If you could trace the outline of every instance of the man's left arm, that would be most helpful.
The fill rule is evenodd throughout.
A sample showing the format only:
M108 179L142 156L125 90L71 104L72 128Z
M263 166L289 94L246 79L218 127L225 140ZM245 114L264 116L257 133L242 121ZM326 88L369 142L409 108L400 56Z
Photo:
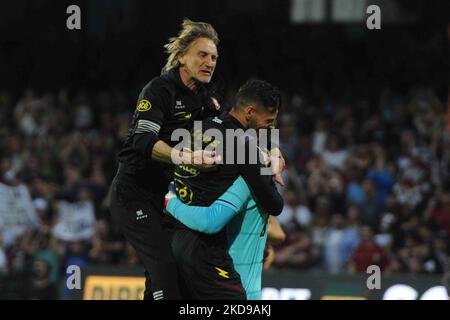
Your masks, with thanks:
M216 233L223 229L228 222L236 215L244 209L251 195L250 190L242 177L238 177L222 196L213 202L210 207L198 206L192 206L184 204L182 201L175 197L169 200L166 209L173 217L191 229L201 232L211 234Z

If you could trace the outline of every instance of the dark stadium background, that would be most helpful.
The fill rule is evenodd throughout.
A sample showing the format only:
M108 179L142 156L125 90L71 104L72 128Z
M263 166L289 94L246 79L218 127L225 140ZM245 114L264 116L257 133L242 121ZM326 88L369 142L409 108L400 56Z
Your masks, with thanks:
M285 199L287 211L281 221L288 235L287 241L275 247L276 260L265 276L265 287L275 288L270 297L287 298L298 297L299 291L281 291L287 288L309 289L314 299L332 296L382 298L380 294L364 290L366 275L355 256L363 225L370 225L382 257L378 261L389 286L403 282L406 275L420 297L428 288L446 285L445 274L448 270L450 227L450 147L448 111L450 27L448 1L391 0L366 1L367 5L376 4L381 8L381 30L367 30L365 12L359 21L336 21L333 17L333 0L324 0L324 18L320 21L295 22L291 19L294 1L118 1L41 1L3 1L0 5L0 182L13 188L24 184L31 196L38 219L16 234L0 219L0 298L82 298L83 291L65 289L66 266L76 264L95 274L129 275L138 275L141 270L134 253L116 232L106 208L108 187L116 168L115 156L123 140L139 92L145 83L158 74L165 62L164 43L178 32L183 17L211 23L220 34L219 62L214 76L229 104L236 89L250 77L259 77L276 84L283 92L283 109L280 119L281 137L288 165ZM96 234L83 240L70 241L59 238L54 231L61 203L92 203L95 220L91 222ZM67 30L66 7L75 3L81 7L81 30ZM341 227L349 238L341 258L332 254ZM316 286L308 284L308 275L325 280ZM366 227L364 237L372 238Z

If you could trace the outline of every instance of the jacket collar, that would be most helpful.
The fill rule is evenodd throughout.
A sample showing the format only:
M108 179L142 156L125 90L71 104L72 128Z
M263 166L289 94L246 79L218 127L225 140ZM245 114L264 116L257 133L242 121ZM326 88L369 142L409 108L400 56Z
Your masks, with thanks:
M177 66L167 71L162 70L161 76L167 78L170 82L175 83L176 86L181 89L188 92L195 93L195 92L190 89L185 85L181 79L179 70L179 66ZM198 81L197 86L198 90L197 93L199 93L205 90L206 89L206 85Z
M221 119L224 121L230 122L231 124L237 128L242 128L240 129L246 130L246 128L233 116L228 113L230 112L225 112L221 115Z

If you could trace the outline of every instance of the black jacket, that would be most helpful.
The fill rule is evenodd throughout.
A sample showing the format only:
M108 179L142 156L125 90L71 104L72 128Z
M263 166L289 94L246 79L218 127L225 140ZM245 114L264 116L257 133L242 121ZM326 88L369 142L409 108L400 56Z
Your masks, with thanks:
M261 170L262 165L258 162L258 157L260 152L256 143L248 143L252 138L244 134L244 129L238 120L228 114L224 114L220 117L212 119L207 119L202 122L202 130L201 135L197 132L192 140L196 138L201 139L203 148L216 140L216 146L222 144L222 148L216 147L216 151L222 153L222 157L224 164L216 166L216 169L210 172L200 172L191 166L183 165L176 166L174 181L178 196L183 202L190 205L203 206L209 206L227 190L239 176L242 176L249 186L256 201L264 211L272 215L279 215L283 208L283 199L276 189L272 177L268 175L261 175ZM232 142L226 132L227 129L235 133L241 129L242 134L233 136L234 163L230 164L225 161L228 157L226 145ZM218 139L212 135L208 135L208 132L214 132L210 129L215 129L221 132L222 139ZM254 162L249 162L250 154L254 154ZM241 156L241 164L236 160L239 155ZM229 158L233 158L231 154Z
M180 78L178 66L154 78L144 87L139 96L135 112L129 130L127 138L118 156L120 166L119 171L127 175L128 180L133 180L138 186L152 193L163 195L167 192L167 187L173 176L174 166L152 160L151 156L154 145L159 139L171 146L177 145L177 141L171 141L172 132L178 128L191 129L194 121L220 114L221 110L211 101L214 94L214 85L210 85L198 84L198 91L194 92L184 85Z

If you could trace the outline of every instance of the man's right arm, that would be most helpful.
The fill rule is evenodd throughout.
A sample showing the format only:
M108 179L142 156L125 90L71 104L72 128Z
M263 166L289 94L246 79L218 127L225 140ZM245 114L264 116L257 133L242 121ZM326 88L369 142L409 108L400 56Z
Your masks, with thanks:
M159 133L164 121L164 117L169 115L165 114L170 107L170 94L167 88L156 83L150 83L148 87L144 88L141 93L138 100L136 112L136 119L133 138L133 147L145 156L150 155L153 160L166 163L174 163L175 158L179 163L210 163L218 160L208 151L203 152L199 150L193 153L187 152L181 152L173 148L159 138ZM209 169L210 165L202 164L200 168L204 167ZM198 158L202 160L194 162L194 158Z
M153 160L166 163L172 163L172 156L173 148L168 145L168 144L161 140L158 140L154 145L153 147L151 156Z
M159 139L159 133L164 121L165 113L169 110L170 98L170 94L166 88L155 79L141 91L139 96L135 115L136 119L135 123L133 139L133 147L146 157L151 156L153 160L169 163L171 163L171 152L172 148L163 141Z

